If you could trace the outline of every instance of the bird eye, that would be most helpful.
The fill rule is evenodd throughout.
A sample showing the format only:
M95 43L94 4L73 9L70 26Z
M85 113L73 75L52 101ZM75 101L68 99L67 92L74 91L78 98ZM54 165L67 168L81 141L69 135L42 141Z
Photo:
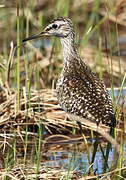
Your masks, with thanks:
M54 24L53 23L52 28L56 29L58 26L57 24Z

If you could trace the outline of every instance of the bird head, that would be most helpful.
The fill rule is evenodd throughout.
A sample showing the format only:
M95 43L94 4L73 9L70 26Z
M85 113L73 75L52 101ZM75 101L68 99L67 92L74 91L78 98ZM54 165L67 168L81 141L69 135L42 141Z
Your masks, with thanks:
M27 38L22 41L22 42L26 42L26 41L38 38L44 36L55 36L63 38L67 37L68 35L72 33L74 34L72 21L68 18L61 17L56 19L55 19L48 24L43 31L38 34L32 35L32 36Z

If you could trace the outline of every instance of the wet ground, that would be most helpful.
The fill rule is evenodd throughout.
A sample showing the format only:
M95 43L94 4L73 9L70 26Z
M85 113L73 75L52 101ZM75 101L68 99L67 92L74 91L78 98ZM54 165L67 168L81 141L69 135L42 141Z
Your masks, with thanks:
M54 134L53 135L44 129L42 129L42 137L38 133L36 128L39 125L35 125L33 121L28 130L29 136L28 134L26 143L26 132L23 133L24 126L26 122L21 123L17 121L17 123L21 131L17 131L14 136L14 129L17 130L17 124L15 129L12 123L11 127L12 126L14 128L10 134L9 130L7 135L7 125L9 125L4 123L3 129L6 128L6 134L2 133L0 135L0 140L2 149L0 156L0 169L5 168L6 162L9 166L9 163L13 165L14 157L14 150L16 154L16 160L19 166L28 162L30 162L30 168L34 165L36 158L37 160L38 146L39 138L42 138L40 145L39 159L40 161L40 167L55 169L64 171L66 172L73 171L77 173L81 176L86 175L90 172L93 172L93 174L102 174L104 171L105 159L105 155L107 144L107 142L104 137L98 136L100 140L100 144L96 153L95 159L93 164L91 164L92 157L93 153L93 143L95 142L95 138L91 138L91 131L83 130L86 137L87 143L86 145L83 138L78 131L74 135L74 131L69 134L68 131L65 133L59 133L53 130ZM120 151L122 148L122 154L117 155L114 145L109 154L107 171L109 171L113 164L117 164L117 160L120 160L124 168L126 165L126 139L124 130L125 126L121 125L123 126L118 126L116 136L117 134L117 140L120 145ZM126 92L126 88L115 88L114 91L114 95L117 100L117 102L121 107L123 104L123 110L125 115L125 107L126 103L125 98ZM110 90L110 94L112 95L112 91ZM15 119L13 123L16 123ZM10 157L7 159L8 155Z

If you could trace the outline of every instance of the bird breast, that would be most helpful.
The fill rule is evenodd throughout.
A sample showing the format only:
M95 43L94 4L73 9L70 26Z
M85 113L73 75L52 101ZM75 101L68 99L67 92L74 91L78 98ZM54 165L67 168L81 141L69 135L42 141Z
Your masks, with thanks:
M57 92L57 96L59 103L63 110L69 113L77 115L81 117L86 118L90 120L98 123L102 122L104 124L109 124L111 123L111 119L109 119L110 115L114 114L113 111L111 99L107 91L101 81L95 81L95 77L94 80L89 82L87 77L86 79L86 77L82 79L80 77L76 76L76 73L71 74L62 72L62 73L57 83L57 88L56 86Z

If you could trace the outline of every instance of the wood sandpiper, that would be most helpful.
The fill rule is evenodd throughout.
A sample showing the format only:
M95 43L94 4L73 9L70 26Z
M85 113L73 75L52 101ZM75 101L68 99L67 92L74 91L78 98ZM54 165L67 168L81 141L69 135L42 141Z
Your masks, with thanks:
M63 110L68 113L76 115L86 119L97 124L101 123L107 125L111 127L116 127L116 120L115 115L113 109L112 102L108 92L104 84L90 68L84 61L82 61L77 51L75 44L75 33L73 27L72 21L68 18L61 17L56 19L55 19L49 23L41 33L34 35L23 40L22 42L37 38L44 36L54 36L59 37L62 45L63 50L64 64L60 77L57 84L57 95L59 103Z

